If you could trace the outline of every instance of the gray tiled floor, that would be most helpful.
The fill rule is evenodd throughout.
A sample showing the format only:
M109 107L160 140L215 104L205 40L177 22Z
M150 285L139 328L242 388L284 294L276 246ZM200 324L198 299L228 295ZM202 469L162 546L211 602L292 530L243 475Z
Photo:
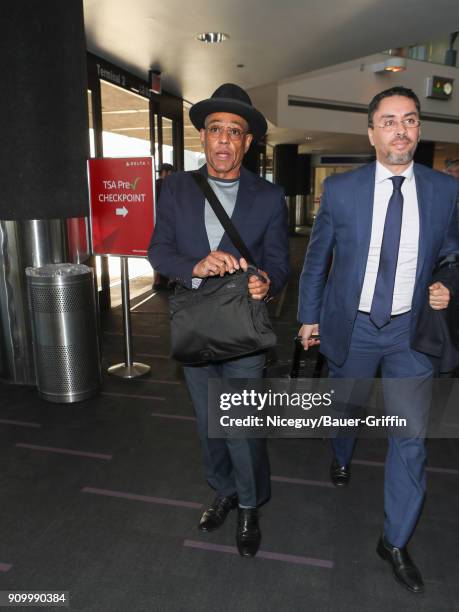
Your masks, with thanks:
M262 510L263 550L274 558L242 559L223 548L234 546L235 518L234 512L219 531L206 536L195 529L200 509L156 502L158 498L201 505L213 498L202 478L201 457L194 421L151 416L155 413L194 416L179 366L167 359L147 359L157 383L141 380L129 383L104 376L102 396L71 406L49 404L39 400L34 389L0 385L0 419L40 424L40 428L0 422L0 563L11 564L9 571L0 571L0 590L69 590L72 610L95 612L219 610L243 611L386 612L392 610L436 612L459 610L459 560L457 550L459 514L459 474L429 472L429 495L410 549L425 575L427 593L417 598L401 590L374 551L382 522L383 468L364 461L384 462L385 442L362 439L356 448L356 459L351 486L343 491L313 483L327 483L330 452L327 440L269 440L273 479L273 498ZM134 333L160 335L160 338L134 337L136 353L168 354L167 295L160 293L132 313ZM281 317L275 324L281 341L278 351L279 362L287 364L293 348L291 338L295 335L296 279L305 246L304 238L292 239L292 254L295 270ZM452 440L432 440L429 444L430 466L459 470L459 443ZM122 361L122 337L104 334L104 366ZM103 319L103 329L112 333L122 330L119 309ZM43 451L31 445L109 455L110 459ZM332 561L333 568L309 566L304 559ZM125 497L83 492L85 488L122 493ZM315 364L312 354L304 366L307 374ZM294 555L303 562L293 563L281 555ZM216 545L217 550L205 549L208 544ZM165 397L163 401L144 398Z

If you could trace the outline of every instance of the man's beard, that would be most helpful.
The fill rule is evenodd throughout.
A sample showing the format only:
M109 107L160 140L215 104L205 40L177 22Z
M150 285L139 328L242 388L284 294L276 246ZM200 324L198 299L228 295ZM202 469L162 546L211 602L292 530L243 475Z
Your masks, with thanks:
M410 150L402 154L391 153L393 152L388 153L387 158L386 158L388 162L395 165L400 164L405 164L411 162L414 156L415 149Z
M386 156L386 160L391 164L397 165L400 164L405 164L410 162L413 160L414 154L418 143L415 143L412 148L402 153L392 152L394 151L389 151Z

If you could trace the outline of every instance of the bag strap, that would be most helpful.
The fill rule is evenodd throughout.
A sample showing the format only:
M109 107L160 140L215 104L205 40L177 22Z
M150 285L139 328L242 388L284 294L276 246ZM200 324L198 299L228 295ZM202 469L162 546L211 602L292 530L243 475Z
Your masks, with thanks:
M240 253L247 261L250 264L256 268L258 268L251 254L221 203L209 184L205 176L198 172L190 172L193 178L205 197L233 244Z

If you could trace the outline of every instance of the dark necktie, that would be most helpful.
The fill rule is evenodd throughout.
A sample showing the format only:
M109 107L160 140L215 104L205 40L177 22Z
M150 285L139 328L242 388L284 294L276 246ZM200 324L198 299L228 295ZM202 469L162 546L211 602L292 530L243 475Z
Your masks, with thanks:
M405 177L401 176L394 176L390 178L393 184L393 192L389 201L385 221L377 276L370 314L370 318L375 325L380 328L387 324L390 320L391 316L396 270L400 240L403 206L403 196L401 192L401 188Z

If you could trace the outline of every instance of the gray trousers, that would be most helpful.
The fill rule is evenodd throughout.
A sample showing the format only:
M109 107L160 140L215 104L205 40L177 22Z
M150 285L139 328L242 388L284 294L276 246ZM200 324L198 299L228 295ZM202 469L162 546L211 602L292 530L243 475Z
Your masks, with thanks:
M221 496L232 496L237 494L241 506L256 507L267 501L270 496L270 473L266 439L262 438L245 439L227 438L209 438L207 422L208 400L208 378L247 378L254 379L262 377L265 360L265 352L222 362L209 364L204 366L184 366L184 374L194 407L197 419L197 426L203 452L205 476L210 486Z

